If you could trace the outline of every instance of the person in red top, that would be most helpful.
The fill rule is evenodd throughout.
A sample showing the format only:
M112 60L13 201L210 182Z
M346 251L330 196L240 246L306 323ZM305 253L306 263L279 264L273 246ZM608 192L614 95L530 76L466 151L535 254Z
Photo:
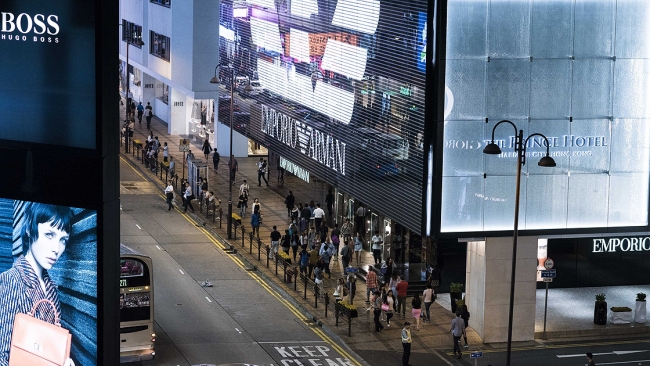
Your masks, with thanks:
M406 307L406 300L407 296L408 282L403 280L396 285L398 303L397 308L397 313L400 313L400 309L401 311L402 317L405 317Z
M378 290L377 276L374 270L374 269L373 265L369 265L368 272L366 276L367 295L367 299L366 302L370 301L369 300L369 295L374 292Z

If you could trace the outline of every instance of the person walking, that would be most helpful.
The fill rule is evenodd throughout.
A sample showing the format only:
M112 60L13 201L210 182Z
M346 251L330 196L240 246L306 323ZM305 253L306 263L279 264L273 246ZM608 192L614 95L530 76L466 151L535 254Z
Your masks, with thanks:
M411 366L409 363L410 359L411 347L411 342L412 342L410 330L410 322L404 322L404 328L402 329L401 336L402 345L403 347L402 366Z
M340 243L341 242L341 238L340 229L338 228L338 224L334 223L334 228L331 232L330 236L331 240L335 247L335 251L334 258L338 259Z
M306 203L301 207L300 218L300 227L301 231L303 231L307 230L309 226L309 222L311 215L311 211L309 208L307 203Z
M341 235L343 236L343 240L348 240L352 238L353 228L352 224L351 224L349 219L346 219L345 223L342 225L341 230Z
M353 301L356 293L356 275L350 273L347 277L347 285L349 292L348 299L348 303L353 305Z
M240 216L242 219L245 218L246 211L248 206L247 201L248 203L248 196L244 193L240 195L238 201L237 207L240 209Z
M239 193L240 195L244 194L248 196L249 195L250 187L245 179L243 182L240 186L239 189Z
M217 148L214 148L213 151L213 155L212 157L213 161L213 165L215 172L218 172L218 167L220 160L220 155L217 150Z
M397 310L398 313L402 312L401 313L402 317L405 317L406 307L406 300L407 296L408 282L404 280L400 280L396 286L398 303Z
M381 263L381 245L383 242L378 230L375 230L375 232L371 239L373 256L374 260L374 263L377 264Z
M285 230L285 234L282 236L281 241L281 245L282 249L285 254L289 255L289 251L291 244L291 237L289 234L289 230Z
M172 204L173 199L174 195L173 190L174 190L171 179L168 183L168 184L164 191L166 195L166 201L168 205L168 211L171 211L173 207Z
M207 138L206 138L202 146L202 151L203 151L206 162L208 162L208 158L212 149L212 148Z
M192 189L189 182L185 182L185 187L184 199L185 197L184 204L185 202L184 209L184 213L186 213L188 207L193 211L191 212L195 212L191 202L195 197L192 192Z
M393 315L393 310L395 302L394 292L390 289L387 293L382 306L382 310L384 311L386 320L387 326L390 327L390 321L392 318L394 314Z
M319 230L325 214L324 210L322 210L320 203L317 203L313 213L315 225L316 229Z
M300 274L307 274L307 268L309 265L309 261L310 255L307 251L305 247L303 247L300 252L299 255Z
M451 325L450 331L453 335L454 351L454 357L457 353L460 360L462 353L459 344L460 339L465 333L464 321L461 317L461 313L459 309L456 312L456 317L452 320Z
M144 111L144 107L140 101L139 103L136 109L137 109L137 115L140 126L141 124Z
M251 206L251 211L260 215L260 224L262 220L261 215L261 205L258 198L254 198L254 201L252 205Z
M461 317L463 320L465 329L467 329L470 316L470 314L466 305L464 304L460 307L461 313ZM468 349L468 344L466 332L465 332L463 336L465 342L464 347L464 348Z
M355 216L355 227L357 231L357 233L360 233L362 237L365 235L365 219L367 211L366 210L362 203L360 203Z
M235 181L236 171L238 171L238 163L234 156L235 155L231 155L228 165L230 174L230 178L231 184L235 185Z
M363 248L363 242L362 242L360 233L357 233L355 238L354 241L354 248L356 264L357 267L360 267L360 253L362 252Z
M266 178L266 171L267 165L263 158L260 158L259 162L257 163L258 171L258 186L261 186L261 180L265 180L266 186L269 186L268 180Z
M169 173L170 177L174 177L175 175L175 162L173 156L170 156L169 159Z
M293 255L293 263L296 263L297 256L300 240L300 236L298 230L296 229L297 230L292 230L291 241L291 247Z
M384 329L380 322L381 308L383 300L378 290L373 291L373 296L370 300L372 305L373 311L373 318L375 326L375 332L379 332Z
M352 249L351 249L348 241L345 241L340 253L342 261L342 267L344 276L352 258Z
M164 162L168 162L169 158L169 148L167 142L164 142L163 147L163 160Z
M323 243L324 247L325 246L324 250L321 251L320 257L323 263L324 272L328 274L328 278L331 278L330 264L331 258L332 257L330 249L328 247L327 243Z
M430 316L430 307L435 298L433 297L435 296L434 292L430 283L428 283L423 293L423 300L425 307L426 322L430 322L431 321Z
M311 245L311 249L309 252L308 273L309 277L311 277L312 273L318 262L319 257L318 250L314 245Z
M146 126L149 131L151 128L151 122L153 115L153 111L149 101L145 109L145 112Z
M331 218L333 214L334 196L332 192L332 189L329 189L328 192L327 197L326 195L325 201L328 212L328 216Z
M587 352L589 353L586 353L586 357L588 362L587 366L596 366L595 362L593 360L593 354L591 352Z
M366 301L369 301L369 295L374 292L378 291L378 287L377 276L374 270L374 269L373 265L369 265L368 271L366 276L367 296Z
M295 202L295 198L291 190L290 189L288 196L286 197L284 202L287 209L287 214L290 219L291 217L291 212L294 206Z
M270 259L274 259L276 254L278 251L279 242L281 238L281 233L277 230L277 226L273 225L273 230L270 234L271 246L270 255Z
M261 214L253 212L251 216L251 222L250 222L252 230L252 234L258 238L259 239L260 216L260 215Z
M419 325L421 314L421 307L422 303L418 293L416 293L412 301L412 314L415 319L416 326L416 330L419 330Z

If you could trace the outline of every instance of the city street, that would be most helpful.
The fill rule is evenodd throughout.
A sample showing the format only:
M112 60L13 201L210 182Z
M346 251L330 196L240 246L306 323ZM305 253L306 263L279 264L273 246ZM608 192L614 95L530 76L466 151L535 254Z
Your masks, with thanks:
M204 229L195 225L191 218L176 209L168 213L163 197L157 189L122 159L121 164L121 242L152 258L154 265L154 299L157 342L155 361L142 362L142 365L184 365L236 363L302 365L361 365L359 361L349 360L345 345L337 345L318 329L313 327L299 311L285 301L256 275L245 270L241 262L225 253L216 239ZM208 280L215 284L212 288L201 287L200 282Z

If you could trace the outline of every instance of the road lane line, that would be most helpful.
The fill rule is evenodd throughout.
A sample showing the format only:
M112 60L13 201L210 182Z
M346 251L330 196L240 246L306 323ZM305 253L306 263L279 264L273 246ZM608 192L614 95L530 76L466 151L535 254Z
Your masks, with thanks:
M436 350L432 350L433 353L444 362L448 365L453 366L454 366L451 362L437 351Z
M179 272L184 275L185 273L180 269L179 268Z
M210 298L206 296L207 297L205 297L208 302L212 303L212 299L211 301Z
M142 230L142 228L137 224L134 225L137 227L138 227L138 229Z
M598 365L610 365L625 364L638 363L638 364L642 363L646 363L650 362L650 358L649 360L639 360L629 361L611 362L608 363L598 362Z
M162 251L162 249L159 245L155 245L157 249Z
M327 343L324 341L282 341L274 342L270 341L266 341L264 342L255 342L253 343L264 344L283 344L310 343Z
M136 170L134 166L129 163L131 162L129 162L121 156L120 155L120 159L124 162L138 175L145 181L148 181L148 179L143 176L138 170Z

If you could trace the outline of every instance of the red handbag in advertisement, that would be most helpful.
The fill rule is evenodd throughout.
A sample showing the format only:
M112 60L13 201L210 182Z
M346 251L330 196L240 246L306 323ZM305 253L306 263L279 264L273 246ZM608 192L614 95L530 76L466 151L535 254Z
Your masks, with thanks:
M9 366L63 366L70 354L71 340L71 335L69 331L61 327L60 322L60 314L55 313L55 324L51 324L34 317L37 307L42 303L47 303L56 311L56 307L52 301L44 299L35 303L29 314L18 313L15 317L13 327L10 352Z

